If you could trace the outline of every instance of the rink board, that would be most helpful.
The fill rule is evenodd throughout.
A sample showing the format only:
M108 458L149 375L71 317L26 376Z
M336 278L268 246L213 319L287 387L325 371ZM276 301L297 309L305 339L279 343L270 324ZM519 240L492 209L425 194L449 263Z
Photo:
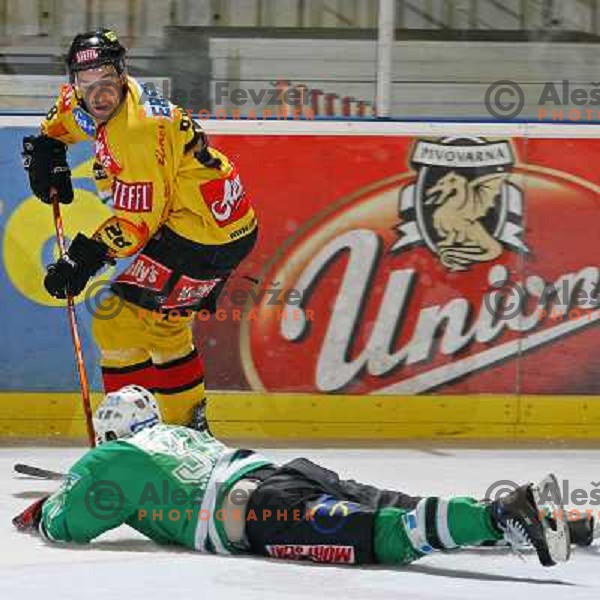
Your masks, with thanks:
M598 301L591 291L600 273L594 251L600 215L600 143L597 125L502 123L312 122L280 121L205 121L213 143L236 161L261 221L259 244L237 274L253 278L232 277L217 314L210 321L197 323L196 335L204 350L210 395L209 414L215 433L228 437L265 439L592 439L600 437L600 346ZM40 117L0 117L2 253L0 285L5 312L0 358L0 436L80 438L84 435L70 340L62 306L47 297L41 285L43 269L55 252L51 219L46 208L31 196L18 157L21 136L32 131ZM110 212L94 195L90 145L82 144L69 152L77 199L63 210L67 234L88 233ZM94 391L100 391L97 351L90 337L90 312L80 299L78 308L85 354ZM493 318L491 285L526 294L510 317ZM296 295L284 310L278 302L290 290ZM547 286L554 286L556 296L542 297Z
M365 397L336 395L228 393L211 392L208 414L212 432L220 438L232 440L255 440L264 442L325 441L362 440L368 442L403 440L475 441L530 440L597 440L600 436L600 403L595 396L498 396L494 395L433 397L427 396L379 396ZM0 438L84 440L86 433L80 395L73 393L14 393L0 393L0 402L4 412L0 421ZM91 400L94 407L102 397L97 392Z

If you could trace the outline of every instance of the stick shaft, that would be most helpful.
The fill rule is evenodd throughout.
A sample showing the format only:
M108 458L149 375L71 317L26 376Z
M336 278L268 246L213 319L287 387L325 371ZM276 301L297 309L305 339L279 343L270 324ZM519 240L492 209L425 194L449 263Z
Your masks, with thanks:
M41 468L26 464L18 463L14 465L14 471L20 474L41 479L56 480L63 480L66 478L66 474Z
M77 321L74 300L72 295L68 292L67 297L67 311L70 328L75 354L76 362L79 378L83 408L85 417L87 434L90 447L95 447L95 434L93 426L89 387ZM52 206L53 206L53 214L57 240L61 256L66 253L66 248L63 224L58 198L54 195Z

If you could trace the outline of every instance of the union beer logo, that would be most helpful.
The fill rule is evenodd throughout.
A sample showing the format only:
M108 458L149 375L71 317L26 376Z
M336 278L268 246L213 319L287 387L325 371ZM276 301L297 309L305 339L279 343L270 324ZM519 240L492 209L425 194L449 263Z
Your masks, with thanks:
M299 319L281 319L277 309L261 301L256 322L241 322L242 357L246 381L255 390L360 394L483 393L553 393L557 390L599 390L596 371L587 365L600 314L600 268L590 252L590 240L597 239L600 186L578 175L575 158L600 152L597 141L534 139L490 140L464 137L410 140L399 135L395 146L383 139L377 164L371 181L348 168L348 177L363 182L347 195L328 199L303 211L302 225L269 257L259 278L279 282L282 288L300 291ZM326 180L331 164L314 165L315 174L302 193L322 177ZM574 147L570 159L561 170L548 165L561 165L566 144ZM583 318L567 318L576 305ZM343 147L354 148L353 141L340 141ZM373 145L364 151L370 157Z
M403 188L400 195L398 240L390 250L397 251L423 243L438 257L442 265L450 271L466 271L474 263L491 261L499 257L506 247L521 251L527 250L521 239L522 230L523 198L521 190L510 179L510 170L515 162L509 141L491 143L479 138L447 138L437 142L419 140L415 145L410 161L417 174L417 180Z

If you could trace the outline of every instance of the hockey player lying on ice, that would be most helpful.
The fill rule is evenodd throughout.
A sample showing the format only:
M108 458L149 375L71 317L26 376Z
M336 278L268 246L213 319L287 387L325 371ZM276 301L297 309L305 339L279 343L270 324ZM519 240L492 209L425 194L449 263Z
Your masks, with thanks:
M306 558L321 562L404 564L418 559L434 551L506 540L511 545L533 545L542 564L549 566L569 558L569 527L562 519L548 528L547 518L540 521L535 486L525 485L495 501L481 501L468 497L418 497L339 479L336 474L301 457L279 467L254 451L227 447L205 431L163 424L156 400L150 392L136 385L108 394L93 418L98 446L88 451L71 469L59 491L34 503L12 521L18 529L36 531L52 542L87 543L108 530L127 524L158 543L176 544L200 551L224 554L248 553L283 558Z

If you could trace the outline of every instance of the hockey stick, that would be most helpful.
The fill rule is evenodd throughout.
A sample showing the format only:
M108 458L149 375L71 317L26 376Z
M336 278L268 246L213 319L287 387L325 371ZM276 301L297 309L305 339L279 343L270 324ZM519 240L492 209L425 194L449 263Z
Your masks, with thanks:
M81 394L86 424L86 428L90 447L95 447L95 435L92 418L89 387L77 322L76 314L73 296L68 292L67 297L67 312L74 349L80 384ZM61 256L66 255L66 248L63 223L58 198L55 190L51 190L54 223L59 251ZM65 480L65 474L19 463L14 465L14 471L20 474L50 480Z
M95 447L95 434L93 425L90 398L89 387L77 322L74 300L72 294L67 293L67 310L79 378L82 401L85 417L88 439L90 447ZM58 198L56 193L53 189L51 192L52 198L53 214L57 240L61 257L66 254L66 248L63 224Z
M41 479L54 480L65 480L66 474L54 471L48 470L25 464L18 463L14 465L14 471L20 474Z

